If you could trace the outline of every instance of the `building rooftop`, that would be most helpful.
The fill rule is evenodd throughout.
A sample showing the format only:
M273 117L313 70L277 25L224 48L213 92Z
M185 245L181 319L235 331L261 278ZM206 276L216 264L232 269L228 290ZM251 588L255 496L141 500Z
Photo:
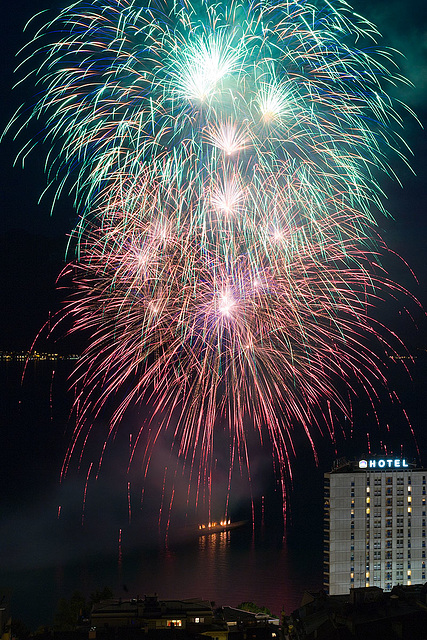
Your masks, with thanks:
M200 599L189 599L179 600L175 599L167 600L159 600L157 595L144 596L143 600L138 597L130 600L114 599L104 601L94 606L92 612L92 616L102 616L108 613L121 615L130 614L143 618L151 618L159 616L185 615L212 616L212 607L210 602Z
M381 456L369 455L356 460L349 461L345 458L340 458L334 461L332 469L329 473L365 473L368 471L374 472L379 471L397 472L408 471L422 471L426 470L418 466L416 461L397 456Z
M427 608L426 604L427 585L395 586L390 594L377 587L351 589L347 595L329 596L324 591L314 594L305 594L300 608L294 611L285 621L285 634L290 640L295 639L315 638L329 640L347 638L359 638L365 640L386 638L390 640L401 638L411 638L411 640L420 640L425 638L424 632L427 624Z

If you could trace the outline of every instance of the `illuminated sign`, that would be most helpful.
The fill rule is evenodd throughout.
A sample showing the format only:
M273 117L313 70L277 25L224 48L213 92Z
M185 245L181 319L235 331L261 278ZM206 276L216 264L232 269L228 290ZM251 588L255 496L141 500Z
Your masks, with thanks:
M372 459L368 460L364 459L359 461L359 469L399 469L408 468L409 466L405 459L385 458L379 459Z

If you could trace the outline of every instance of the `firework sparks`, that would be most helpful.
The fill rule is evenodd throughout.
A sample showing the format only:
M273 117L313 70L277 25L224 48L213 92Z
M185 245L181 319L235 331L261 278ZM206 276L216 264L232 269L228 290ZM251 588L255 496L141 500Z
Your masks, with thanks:
M372 338L386 348L386 333L370 317L377 298L400 290L384 277L377 254L386 249L377 232L373 211L384 212L377 174L394 174L387 161L391 149L403 159L398 129L402 120L382 88L382 79L392 79L390 54L371 46L377 31L343 3L301 1L269 3L148 3L142 8L131 0L95 0L88 6L78 1L39 31L34 41L44 57L35 77L44 90L28 119L48 119L44 139L53 145L47 161L49 182L57 182L56 198L71 180L81 218L76 233L79 259L74 268L77 294L68 307L77 328L91 329L93 337L76 371L80 386L78 424L63 468L67 469L74 453L87 441L86 416L99 412L107 399L131 379L133 385L111 419L114 430L131 402L152 402L153 445L162 429L173 428L178 455L203 484L209 486L216 427L226 424L230 437L230 466L236 453L249 465L246 441L248 424L271 441L284 491L294 425L301 424L311 443L318 410L330 403L347 414L346 403L334 385L339 376L351 389L356 379L370 396L373 385L387 383L378 357L371 350ZM63 34L52 46L49 33ZM192 470L197 452L200 458L198 470ZM369 51L357 45L370 40ZM144 456L148 466L150 444Z

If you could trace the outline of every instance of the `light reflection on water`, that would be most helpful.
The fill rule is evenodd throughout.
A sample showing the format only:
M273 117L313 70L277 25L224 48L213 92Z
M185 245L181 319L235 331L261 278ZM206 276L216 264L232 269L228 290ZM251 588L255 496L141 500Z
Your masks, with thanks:
M3 392L3 432L8 434L8 454L5 458L5 484L2 499L2 509L0 559L0 584L13 589L12 615L35 628L40 624L51 624L60 597L70 597L74 590L80 590L86 595L105 586L112 588L117 597L128 598L155 592L162 598L183 598L200 597L222 605L236 606L247 599L269 608L278 615L283 607L288 613L299 604L304 588L320 588L322 567L321 548L322 521L310 523L309 539L288 545L282 541L280 523L253 529L251 525L205 536L196 535L186 541L165 546L156 540L150 545L139 539L140 531L134 523L123 531L120 539L109 509L111 494L107 494L106 503L94 503L88 512L93 520L100 520L91 535L87 523L82 529L79 519L57 519L58 472L63 454L62 435L65 431L68 407L57 400L53 421L49 402L52 373L50 367L30 367L25 385L20 387L21 367L7 366L0 369ZM57 370L64 368L62 384L65 390L67 363L58 363ZM81 492L78 488L76 494L77 514L81 508ZM131 529L137 544L128 544ZM57 391L56 398L66 397Z
M74 590L79 590L87 596L97 589L109 586L117 597L130 598L155 593L161 598L202 598L220 605L236 606L244 601L251 601L268 608L278 616L282 609L289 613L299 605L304 589L321 589L321 559L316 545L311 544L290 548L286 543L278 544L260 533L254 537L251 526L245 529L212 534L173 548L135 550L128 554L124 548L120 557L115 553L98 556L84 555L74 562L60 563L40 568L2 571L1 583L13 588L12 614L36 629L37 625L51 623L60 597L70 597Z
M321 560L318 545L290 549L286 543L274 541L264 531L253 533L251 525L241 530L227 531L199 537L198 541L156 553L145 553L140 556L138 562L132 561L124 569L127 574L127 587L134 595L155 592L161 597L168 598L177 597L181 598L200 597L215 602L217 606L224 605L235 606L244 601L252 601L269 608L278 616L283 608L288 613L299 605L304 589L321 589Z

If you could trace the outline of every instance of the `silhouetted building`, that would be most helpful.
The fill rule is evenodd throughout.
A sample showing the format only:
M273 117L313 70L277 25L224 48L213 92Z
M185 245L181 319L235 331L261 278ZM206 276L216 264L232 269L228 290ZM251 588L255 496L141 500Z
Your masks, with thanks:
M348 640L352 639L367 640L425 640L427 636L427 610L426 601L427 585L396 586L389 594L377 587L352 588L347 595L329 596L323 591L316 594L306 592L300 607L284 620L283 631L285 640Z
M224 621L214 617L211 603L200 599L172 600L159 600L158 595L152 595L129 600L110 600L102 602L94 606L90 616L91 630L90 637L94 638L101 637L111 630L121 630L121 637L125 636L125 631L137 630L146 634L165 637L191 637L208 636L214 640L228 640L228 628Z
M0 640L10 640L11 636L11 624L10 603L11 589L6 589L0 588Z
M255 613L227 606L223 606L221 611L224 619L229 629L229 640L273 640L280 637L279 620L265 613Z

